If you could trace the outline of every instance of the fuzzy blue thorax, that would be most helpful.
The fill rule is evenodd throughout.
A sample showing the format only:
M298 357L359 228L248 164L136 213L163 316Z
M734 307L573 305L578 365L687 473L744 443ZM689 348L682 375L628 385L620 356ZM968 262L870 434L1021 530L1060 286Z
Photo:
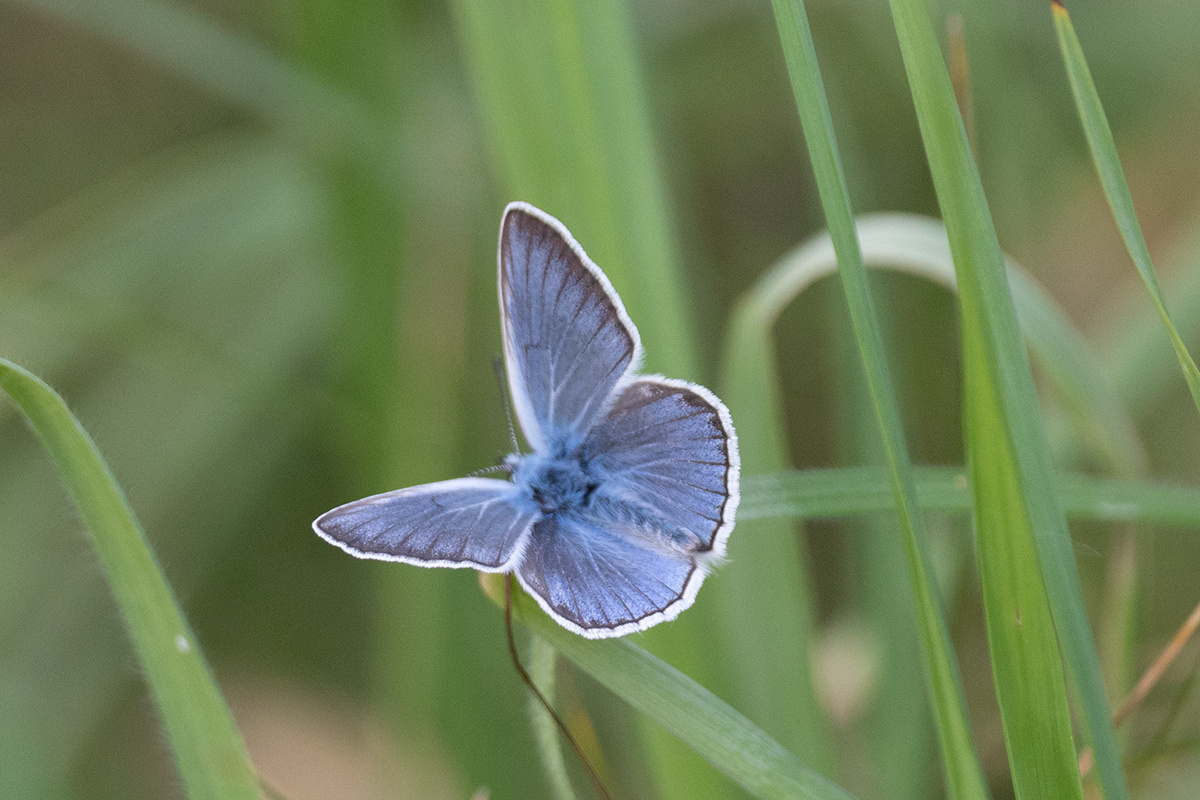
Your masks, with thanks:
M586 465L578 456L571 455L555 457L532 453L519 456L510 456L509 463L513 470L512 480L527 494L544 514L573 511L585 507L598 484L588 473Z
M694 553L703 544L695 534L673 523L644 504L634 501L612 485L614 481L599 464L591 464L580 454L549 456L536 453L509 456L505 461L512 471L512 480L544 515L568 515L608 524L618 524L630 535L642 534L655 546L664 546Z

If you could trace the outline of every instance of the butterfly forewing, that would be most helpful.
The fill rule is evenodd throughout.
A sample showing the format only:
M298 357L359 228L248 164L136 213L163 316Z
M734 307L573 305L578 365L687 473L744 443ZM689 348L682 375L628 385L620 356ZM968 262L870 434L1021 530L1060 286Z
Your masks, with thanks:
M688 555L647 545L644 537L628 535L620 526L565 516L543 518L535 525L517 573L522 586L536 598L543 609L565 626L589 638L611 637L642 629L674 616L690 604L703 577L702 568Z
M692 384L660 378L641 378L624 388L603 419L590 432L584 447L594 470L600 471L611 491L626 491L632 498L653 508L665 519L695 535L701 543L699 550L719 557L734 519L738 497L739 464L736 438L725 407L708 391Z
M359 557L401 561L428 566L470 567L486 571L503 571L520 554L538 512L523 499L513 483L485 478L463 478L404 489L370 497L341 506L319 517L314 523L315 531L328 541Z
M501 226L499 280L501 313L510 387L519 420L530 444L542 453L578 441L606 408L614 387L639 358L639 337L606 277L588 258L560 222L525 204L513 203L507 209Z

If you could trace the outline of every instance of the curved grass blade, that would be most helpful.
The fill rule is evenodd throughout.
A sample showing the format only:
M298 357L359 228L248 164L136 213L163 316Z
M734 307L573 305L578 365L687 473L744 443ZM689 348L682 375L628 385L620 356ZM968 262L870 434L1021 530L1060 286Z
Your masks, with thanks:
M1096 366L1099 359L1059 305L1028 271L1005 255L1006 270L1022 335L1062 396L1075 421L1080 438L1104 466L1126 479L1145 474L1145 455L1132 418L1105 372ZM872 213L854 219L863 261L869 266L894 269L932 281L957 293L957 280L945 227L939 219L906 213ZM734 323L756 329L755 339L761 339L763 326L769 326L784 306L813 282L837 270L837 259L828 231L812 237L784 257L759 282L749 300L740 307ZM751 326L750 316L760 320Z
M9 361L0 358L0 385L16 402L55 463L89 531L148 680L189 797L193 800L235 798L258 800L258 782L243 741L198 646L130 508L96 446L56 393L37 377Z
M798 759L725 702L670 665L626 639L588 640L568 631L550 619L524 591L513 592L513 617L638 711L652 719L756 797L774 800L852 800L852 795L804 765ZM503 575L480 574L481 587L497 605L503 604Z
M959 281L963 345L965 420L972 480L979 559L993 669L1016 794L1082 797L1058 646L1060 641L1079 693L1084 725L1097 753L1103 787L1109 800L1124 800L1127 792L1095 647L1085 610L1066 522L1057 492L1027 357L1021 340L998 242L926 4L920 0L891 0L892 13L939 202L944 217Z
M810 651L815 612L807 552L791 524L766 519L750 520L739 518L739 535L731 542L730 559L712 588L720 599L721 624L739 680L731 695L751 718L822 773L833 768L834 760L812 680ZM790 466L784 436L785 424L771 330L780 312L793 296L777 278L780 267L767 272L739 301L734 310L722 364L720 392L737 422L743 477L781 472ZM772 676L789 675L790 679L781 685ZM788 637L778 637L777 631L789 631Z
M739 516L748 520L793 516L800 519L833 518L886 511L894 507L885 471L874 466L780 472L748 478L743 486L743 504L739 508ZM1057 478L1065 511L1068 516L1081 520L1118 523L1127 522L1200 528L1200 489L1162 484L1099 478L1078 474L1060 474ZM929 511L966 512L971 510L972 493L966 467L914 467L915 486L921 507Z
M789 526L755 511L755 494L750 488L740 514L741 535L735 543L736 551L713 590L721 595L728 637L734 642L744 694L735 695L744 711L816 767L826 763L811 683L803 672L789 686L770 693L771 703L754 700L760 693L748 690L761 676L783 672L807 661L808 636L799 634L811 627L811 599L801 552ZM734 312L723 373L722 394L738 419L746 487L755 486L755 476L779 473L787 467L786 451L775 431L782 427L771 327L785 306L808 286L837 269L837 258L828 232L813 237L784 257L742 298ZM1017 263L1006 260L1016 306L1030 348L1040 360L1075 414L1081 434L1106 463L1125 466L1116 473L1127 477L1144 460L1134 427L1112 388L1091 365L1096 364L1087 344L1052 298ZM870 214L857 218L856 226L863 259L868 265L897 269L958 291L946 229L939 220L910 214ZM773 639L772 630L794 631L787 648L763 646ZM787 722L806 712L814 715L799 730ZM891 499L872 509L884 512L895 508ZM736 612L741 607L759 609L754 614Z
M1151 297L1176 356L1194 402L1200 411L1200 372L1175 326L1166 305L1146 243L1139 224L1111 131L1079 42L1065 7L1055 0L1052 4L1054 21L1065 66L1082 125L1102 186L1125 245Z
M939 738L947 791L951 798L987 798L988 793L972 742L959 671L951 643L926 541L926 535L881 334L857 238L851 207L812 38L801 0L774 0L773 4L794 93L828 226L838 261L839 270L882 442L905 546L912 592L915 599L927 688Z
M155 554L171 571L171 587L182 598L213 574L250 522L270 481L278 480L321 402L320 390L294 366L310 362L330 328L324 252L312 183L295 168L296 155L257 135L247 138L222 136L198 148L196 143L98 183L0 238L5 279L0 291L0 341L11 361L37 364L41 374L71 376L72 407L106 445L105 457L123 465L123 481L137 485L138 516L166 534L155 539ZM73 535L59 542L62 532L82 529L39 442L11 425L20 410L5 398L0 404L0 418L6 426L0 492L0 707L0 798L67 797L55 787L78 785L77 756L102 732L115 707L130 700L130 642L94 557L61 563L61 554L91 546Z

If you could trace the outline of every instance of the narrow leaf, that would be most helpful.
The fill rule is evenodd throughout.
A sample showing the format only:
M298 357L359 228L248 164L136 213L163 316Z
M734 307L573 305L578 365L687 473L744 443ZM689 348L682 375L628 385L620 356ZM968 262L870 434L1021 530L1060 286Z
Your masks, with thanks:
M16 402L55 463L89 531L159 709L189 797L194 800L235 798L258 799L258 782L243 741L193 635L124 496L93 442L56 393L37 377L6 360L0 358L0 385Z
M1078 797L1082 794L1055 637L1061 644L1081 699L1084 726L1095 748L1102 783L1109 800L1123 800L1127 795L1095 647L1085 610L1065 519L1057 492L1027 357L1020 336L999 245L926 4L921 0L891 0L892 12L930 166L955 261L962 312L966 425L981 570L996 685L1017 796ZM1009 587L1021 590L1020 598L1003 595ZM1047 602L1054 621L1040 612Z
M918 623L929 698L938 733L948 794L954 798L986 798L988 794L973 746L959 673L929 555L924 526L879 327L856 234L852 212L815 51L801 0L776 0L773 4L795 97L838 263L853 328L866 374L867 383L880 432L904 542Z
M849 800L853 796L809 768L725 702L665 662L632 643L629 638L590 641L566 630L549 618L525 592L516 590L513 595L513 616L615 694L675 736L756 797L783 800ZM505 576L481 574L481 585L494 602L502 605Z
M738 526L729 546L729 561L711 583L716 605L730 668L737 676L728 696L757 723L820 772L831 774L835 762L828 732L813 684L811 649L815 612L808 555L791 522L746 517L739 506ZM764 317L757 293L753 291L738 304L726 344L720 392L736 421L742 462L743 484L749 476L778 473L791 465L786 454L786 434L773 343L769 335L775 316Z
M1103 189L1124 242L1151 297L1175 353L1194 402L1200 411L1200 374L1171 318L1134 208L1131 194L1121 166L1114 139L1094 83L1068 13L1060 2L1052 2L1053 15L1064 62L1079 115Z
M886 471L874 466L790 471L747 478L738 517L748 520L782 517L795 517L800 519L831 518L876 513L894 508ZM1077 474L1060 474L1057 478L1065 511L1073 519L1102 522L1127 522L1200 528L1200 489L1179 486L1100 478ZM966 467L914 467L914 477L918 499L922 508L932 512L966 512L971 510L972 492Z

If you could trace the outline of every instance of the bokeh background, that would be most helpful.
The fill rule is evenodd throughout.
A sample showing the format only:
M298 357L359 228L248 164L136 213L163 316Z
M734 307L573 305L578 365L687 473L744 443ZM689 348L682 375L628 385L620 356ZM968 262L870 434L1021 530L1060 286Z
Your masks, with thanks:
M317 539L308 526L321 511L366 494L492 466L508 449L505 413L491 364L500 347L495 291L495 236L504 203L527 198L564 220L603 268L640 269L631 254L659 252L676 264L680 302L625 298L643 330L669 320L689 338L650 366L717 386L730 309L761 273L823 224L769 4L764 0L634 0L589 11L554 2L243 0L0 0L0 353L41 375L62 393L111 462L196 630L265 778L289 798L467 798L485 786L496 799L548 796L527 720L526 693L506 655L502 614L479 591L474 574L357 561ZM1138 422L1153 477L1195 485L1200 426L1164 340L1146 324L1150 310L1094 178L1055 44L1048 1L935 3L939 16L961 18L970 69L974 143L1003 247L1046 286L1085 334ZM0 798L155 798L181 795L166 745L90 543L47 459L9 404L0 405ZM1152 252L1183 330L1200 317L1200 4L1075 0L1070 8L1113 126ZM862 521L826 522L799 532L810 554L817 611L817 683L837 744L835 777L864 798L937 796L937 762L912 675L915 753L890 768L866 743L883 705L877 622L861 611L872 603ZM808 8L856 209L938 213L887 5L883 0L813 0ZM800 468L861 463L873 435L837 283L821 281L784 312L776 336L790 459ZM949 294L914 279L884 274L876 282L914 461L961 464L956 314ZM1009 791L976 585L963 519L942 521L950 613L982 757L998 797ZM581 674L561 670L564 706L625 798L671 796L649 766L667 744ZM1195 532L1140 532L1132 664L1144 666L1197 601ZM1200 786L1195 700L1184 692L1199 656L1192 646L1168 675L1135 742L1152 742L1175 703L1181 724L1130 771L1137 796L1194 797ZM525 95L534 118L547 103L618 110L643 162L578 166L554 137L503 122ZM614 25L593 37L632 70L611 82L634 93L589 100L586 81L547 88L544 69L578 21ZM594 167L623 177L664 234L657 244L622 250L623 220L579 173ZM638 638L708 684L738 683L705 658L703 633L688 628L681 622ZM1076 525L1080 570L1096 616L1101 618L1114 530ZM722 778L695 767L710 796L740 797ZM1066 425L1054 396L1045 397L1050 432ZM1062 447L1064 467L1095 468L1073 449Z

